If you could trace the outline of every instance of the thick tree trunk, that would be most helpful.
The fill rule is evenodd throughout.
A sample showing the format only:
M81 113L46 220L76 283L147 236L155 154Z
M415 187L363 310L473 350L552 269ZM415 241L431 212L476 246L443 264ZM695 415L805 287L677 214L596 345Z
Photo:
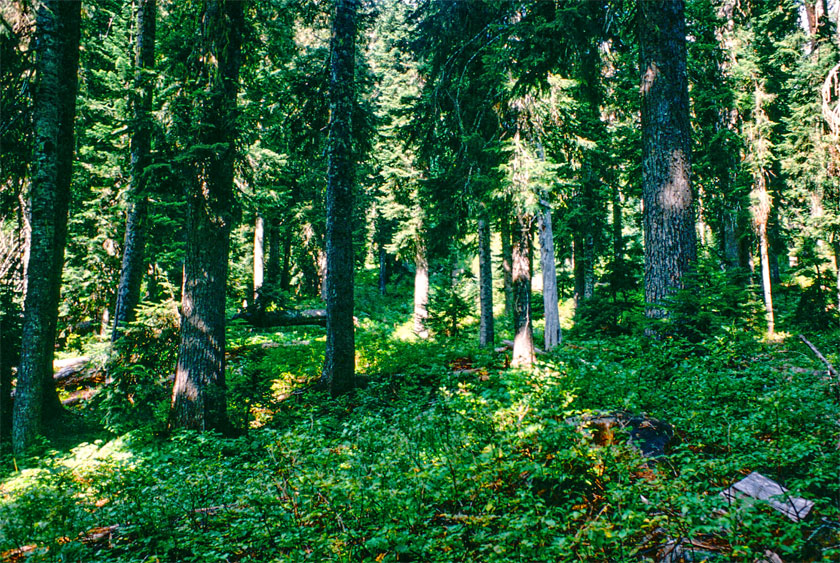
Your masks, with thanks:
M355 95L355 41L358 0L336 0L332 29L330 87L330 117L328 147L327 218L326 246L327 250L326 304L327 314L327 340L322 383L335 395L350 391L355 386L355 341L353 320L354 304L354 259L352 239L353 191L355 164L353 150L352 117Z
M131 123L130 160L130 180L127 196L127 219L121 270L114 315L112 342L117 341L125 324L132 321L139 301L145 262L147 203L145 170L149 162L152 121L151 114L154 83L148 72L154 65L154 51L156 24L156 0L138 0L135 17L135 67L134 86L130 91L130 102L133 114Z
M230 430L226 407L225 360L225 296L231 228L234 217L235 199L233 185L237 110L236 106L244 19L242 2L234 0L208 0L202 19L202 46L207 54L203 58L212 94L204 99L202 109L202 129L197 141L203 145L215 147L197 163L197 178L188 198L187 234L182 305L180 342L169 424L174 428Z
M543 201L539 222L540 261L543 279L543 296L545 315L545 331L544 338L545 350L549 351L558 345L562 341L559 317L559 301L557 287L557 279L551 214L553 210L547 201Z
M512 240L511 223L507 215L504 212L500 223L500 230L502 250L502 256L501 265L504 285L505 309L504 313L506 322L511 323L513 316L512 252Z
M414 292L414 311L413 315L414 323L414 333L420 338L426 339L429 335L428 326L429 276L429 270L426 250L425 241L418 237L415 250L415 269Z
M583 296L585 301L591 300L594 295L595 277L594 271L595 255L594 235L589 231L584 238L584 273Z
M264 262L265 250L264 245L265 225L264 218L258 214L255 220L254 238L253 261L253 303L258 306L262 303L261 295L263 290L264 280Z
M480 316L479 337L479 346L484 347L493 346L495 337L494 329L492 261L490 221L484 216L478 219L479 279Z
M638 11L641 70L643 160L642 171L644 207L645 285L646 314L650 318L662 318L668 315L664 305L668 296L684 286L685 278L696 258L696 236L690 177L691 167L689 105L686 71L686 47L684 5L682 0L669 0L658 2L638 0Z
M31 234L30 252L27 267L27 288L24 306L23 337L20 366L18 372L13 427L13 448L16 453L22 453L39 433L43 419L55 414L60 407L53 380L52 365L56 331L57 315L65 248L74 144L74 124L79 52L80 3L55 0L44 0L36 4L36 28L37 44L36 61L37 81L34 92L34 151L29 199Z
M535 359L530 303L531 289L531 274L529 257L531 252L531 236L533 217L521 212L517 217L516 234L513 246L512 268L514 301L514 341L512 365L518 367L526 367L532 365Z

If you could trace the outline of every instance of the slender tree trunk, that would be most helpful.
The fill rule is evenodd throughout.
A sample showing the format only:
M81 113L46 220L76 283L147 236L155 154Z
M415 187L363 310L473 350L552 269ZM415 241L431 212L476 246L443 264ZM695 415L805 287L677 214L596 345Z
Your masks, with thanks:
M380 295L386 295L387 291L387 254L383 243L381 241L377 243L378 267L378 286Z
M145 262L147 203L145 170L148 164L151 147L151 114L154 83L148 73L154 66L154 51L156 24L156 0L138 0L135 17L135 66L134 87L130 91L130 101L133 113L131 125L130 158L130 180L127 196L127 206L126 229L120 277L114 314L114 323L111 338L113 343L117 341L125 324L133 320L135 310L139 302Z
M530 302L531 286L531 274L529 257L531 252L531 236L533 217L521 212L517 217L516 234L513 246L513 257L512 261L513 277L514 309L514 326L515 332L512 365L518 367L526 367L532 365L535 359Z
M623 230L623 223L622 200L620 188L616 185L613 189L612 204L612 232L613 254L613 274L611 280L611 291L615 300L620 290L619 277L619 273L624 274L624 262L625 248Z
M356 20L358 0L336 0L331 40L330 117L328 146L327 219L326 245L327 249L326 307L327 311L327 341L322 382L335 395L350 391L355 385L355 348L353 316L354 308L354 261L352 234L354 168L353 139L351 123L355 97L354 83Z
M9 441L11 436L12 422L11 384L12 378L10 361L9 360L9 351L4 351L5 346L4 342L7 338L6 319L5 313L0 312L0 452L3 451L5 442Z
M513 316L513 301L512 268L512 240L511 223L508 215L503 212L500 222L500 230L502 249L502 258L501 263L504 287L505 307L504 313L506 322L511 323Z
M492 258L490 222L486 216L482 216L478 221L479 278L480 315L479 338L479 346L484 347L492 347L495 339L494 330Z
M772 285L770 261L768 229L768 222L770 211L770 198L767 191L765 171L759 170L755 178L753 211L756 231L759 241L759 251L763 293L768 336L772 338L775 333L775 323L772 296Z
M327 251L323 249L319 249L317 258L319 294L321 299L326 302L328 298L327 278L328 274L328 262Z
M24 306L23 337L20 366L18 371L13 426L13 448L16 453L22 453L40 432L42 419L55 415L60 406L53 381L52 365L56 331L57 315L65 248L74 144L74 124L79 50L80 3L44 0L35 5L37 42L36 61L37 81L34 92L34 150L29 199L31 234L30 252L27 267L27 288Z
M414 293L414 333L420 338L426 339L429 335L428 326L429 277L429 270L426 250L425 241L418 237L415 250L415 270Z
M595 258L594 237L592 233L588 232L585 237L584 254L584 290L583 294L585 302L593 298L594 294L595 279L594 268Z
M265 234L265 225L264 218L258 214L255 220L254 239L253 266L253 301L255 305L261 306L264 281L264 262L265 250L264 246Z
M686 70L686 47L684 5L682 0L668 0L662 3L638 0L638 9L642 105L641 117L643 146L642 179L643 183L645 252L645 287L646 313L649 318L662 318L668 315L664 305L668 296L684 286L686 276L696 258L696 236L690 177L691 168L689 106Z
M230 430L226 407L225 360L225 295L231 230L236 202L233 188L238 85L244 17L242 2L234 0L209 0L202 15L202 59L208 79L207 87L214 94L203 99L202 128L197 141L203 145L215 147L196 163L197 178L188 196L187 236L184 269L180 341L174 389L169 422L173 428Z
M837 310L840 311L840 240L838 240L838 236L835 232L834 237L833 245L835 272L835 283Z
M539 238L541 254L541 267L543 278L543 295L545 315L545 329L544 340L546 352L560 344L562 340L559 318L559 301L557 287L557 279L552 225L552 209L548 201L541 201L542 207L539 223Z
M572 236L572 255L573 265L574 287L575 316L580 311L584 301L585 287L585 275L584 244L582 235L576 230Z

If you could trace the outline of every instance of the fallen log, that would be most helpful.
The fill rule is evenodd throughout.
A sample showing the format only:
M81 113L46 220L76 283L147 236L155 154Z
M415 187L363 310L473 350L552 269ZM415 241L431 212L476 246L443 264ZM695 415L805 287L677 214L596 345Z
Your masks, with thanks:
M804 335L799 335L800 340L808 346L812 351L826 366L830 375L840 378L840 376L837 371L829 361L825 357L811 342L806 339Z
M293 311L243 311L235 315L232 319L240 319L257 328L268 328L278 326L302 326L311 325L326 327L327 318L326 311L322 309L311 309L313 310Z

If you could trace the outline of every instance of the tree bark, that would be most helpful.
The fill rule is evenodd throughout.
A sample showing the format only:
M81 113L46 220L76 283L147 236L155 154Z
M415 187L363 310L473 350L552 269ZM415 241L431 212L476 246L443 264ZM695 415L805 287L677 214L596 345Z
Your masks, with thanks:
M10 362L8 356L10 355L8 350L4 351L7 345L3 343L7 339L6 318L6 314L0 311L0 452L2 452L5 443L10 439L12 426L11 393L11 384L12 378Z
M291 261L292 239L292 231L291 227L287 227L284 232L283 241L282 268L280 278L280 290L287 293L291 287Z
M428 262L426 251L425 241L418 237L415 249L415 269L414 292L414 333L420 338L425 339L429 337L428 325L429 275Z
M264 245L265 225L264 218L258 214L255 220L254 239L253 266L253 300L255 305L259 306L262 302L261 295L263 290L264 280L264 262L265 250Z
M130 158L130 180L127 195L127 207L126 228L121 270L114 315L112 342L117 341L125 324L131 322L140 299L140 293L145 263L147 200L145 171L150 159L152 118L151 114L154 83L148 72L154 67L154 49L156 29L156 0L138 0L135 16L135 73L133 87L130 91L130 102L133 114L131 123Z
M689 105L686 71L686 47L684 5L682 0L668 0L661 2L638 0L638 9L642 106L641 117L643 148L642 174L644 209L645 278L646 315L650 318L663 318L668 314L664 305L668 296L684 286L686 276L696 259L696 235L690 176L691 167Z
M196 165L197 176L188 196L187 237L184 270L180 341L170 418L170 427L202 430L213 429L225 432L231 429L226 409L225 359L225 296L231 228L234 217L235 198L233 187L237 109L236 100L238 88L244 18L242 2L231 0L208 0L201 20L202 34L201 40L202 58L209 94L202 99L202 126L197 140L200 145L213 147L201 154Z
M353 320L354 298L354 259L352 239L353 191L355 168L352 127L352 118L355 96L355 43L358 0L336 0L332 29L330 79L330 119L327 151L328 161L326 243L327 267L326 279L327 339L324 368L321 381L335 396L351 390L355 384L355 341Z
M540 260L543 279L543 296L545 316L545 329L544 340L545 350L549 351L561 343L562 339L559 318L559 301L557 287L557 280L551 211L551 205L546 201L541 201L542 206L539 223Z
M36 56L37 81L34 92L34 149L29 199L31 237L24 308L23 338L13 418L13 448L16 453L23 453L40 432L43 419L61 411L53 380L52 365L66 237L74 145L74 123L78 69L80 26L80 3L55 0L43 0L36 5L36 34L38 38Z
M517 217L516 227L516 234L513 246L512 268L514 308L514 341L512 366L519 367L527 367L533 364L535 357L531 316L530 298L531 290L531 275L529 258L531 251L531 234L533 217L526 213L520 212Z
M479 278L480 315L479 338L479 346L484 347L493 346L495 337L494 330L493 291L491 237L490 222L486 216L482 216L478 221Z

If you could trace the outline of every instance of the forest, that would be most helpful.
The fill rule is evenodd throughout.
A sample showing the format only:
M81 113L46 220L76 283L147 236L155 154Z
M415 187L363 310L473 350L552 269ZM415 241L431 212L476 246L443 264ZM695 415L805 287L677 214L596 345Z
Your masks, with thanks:
M0 563L37 562L654 562L742 561L752 563L840 561L840 0L0 0Z

